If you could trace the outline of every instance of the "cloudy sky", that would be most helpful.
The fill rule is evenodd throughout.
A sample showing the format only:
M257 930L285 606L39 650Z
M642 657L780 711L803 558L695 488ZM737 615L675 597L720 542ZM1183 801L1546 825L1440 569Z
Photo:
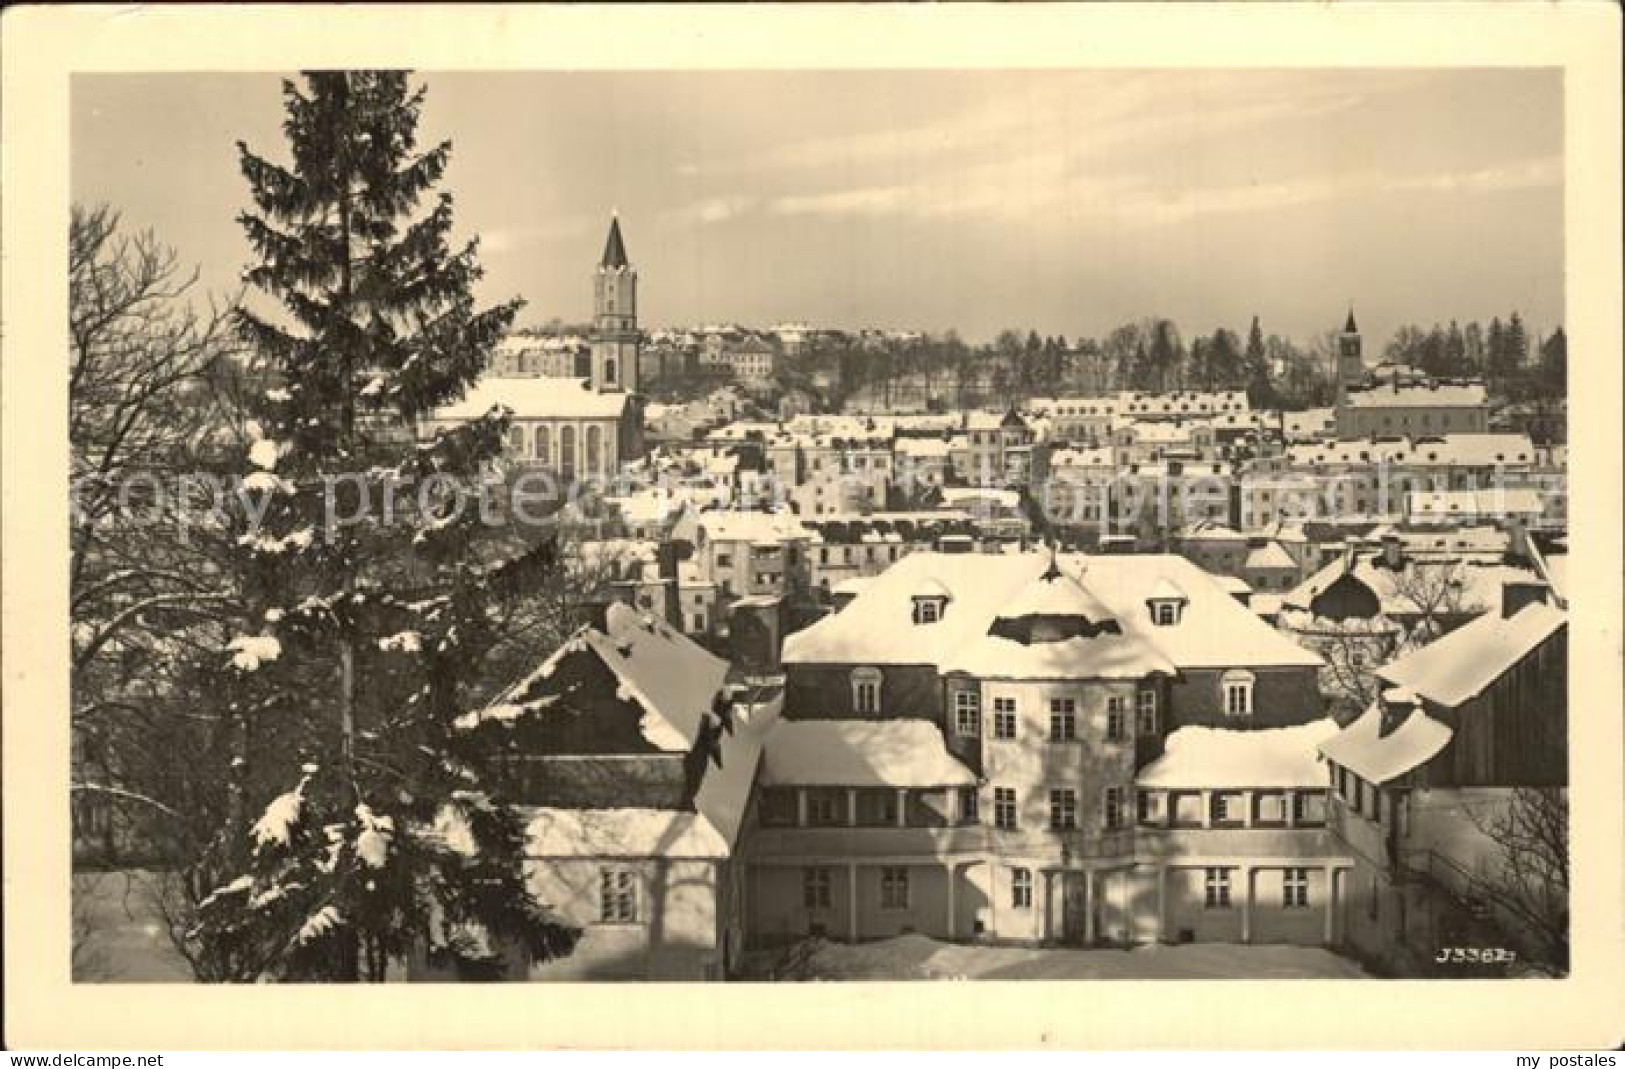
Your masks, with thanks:
M483 298L526 297L525 322L589 315L589 278L613 207L642 280L640 317L648 325L718 320L957 329L976 340L1009 325L1078 337L1153 313L1174 318L1188 335L1261 317L1266 330L1302 337L1338 324L1350 300L1375 343L1401 323L1483 319L1518 308L1538 330L1563 320L1562 83L1556 71L1084 71L426 74L425 138L450 138L459 229L482 237ZM153 227L220 292L231 288L248 256L233 216L248 203L233 142L283 159L278 78L268 75L80 75L73 81L72 174L76 200L112 202L132 224Z

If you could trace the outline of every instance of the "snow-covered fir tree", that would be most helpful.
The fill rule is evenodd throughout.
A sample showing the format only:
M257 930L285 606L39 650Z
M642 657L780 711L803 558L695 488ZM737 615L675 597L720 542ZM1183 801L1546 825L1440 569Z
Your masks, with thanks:
M517 300L479 311L471 291L480 274L474 242L451 247L452 201L443 191L421 207L446 170L449 142L419 151L416 133L423 96L402 72L313 73L284 87L288 165L238 146L254 207L238 217L258 258L243 279L262 299L237 315L242 335L260 357L265 384L235 516L244 627L209 667L209 692L234 727L233 808L212 868L217 888L201 903L196 934L210 975L219 979L382 980L390 963L422 945L472 976L497 973L504 945L544 957L567 950L572 938L523 887L521 824L457 753L449 726L479 685L483 656L499 636L508 604L553 563L546 543L504 561L495 555L471 493L502 484L491 476L509 415L501 409L419 445L405 432L417 417L460 396L481 371L520 306Z

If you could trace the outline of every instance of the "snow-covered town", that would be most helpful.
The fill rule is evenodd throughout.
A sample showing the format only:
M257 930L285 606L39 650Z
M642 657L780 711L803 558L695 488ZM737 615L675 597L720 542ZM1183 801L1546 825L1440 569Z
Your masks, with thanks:
M1568 968L1567 340L1556 323L1532 339L1521 315L1368 337L1360 297L1327 293L1315 346L1250 328L1182 339L1170 319L1143 320L1099 340L1014 331L974 344L945 329L806 322L652 324L639 312L665 280L640 269L640 215L600 205L594 229L568 244L579 300L569 307L473 309L478 249L449 239L450 201L430 207L444 161L416 142L417 99L403 75L323 74L289 86L288 145L242 147L249 298L221 321L125 322L108 289L163 288L163 252L119 237L115 213L75 209L75 469L75 978L90 980L705 980L1563 976ZM140 329L170 351L126 441L120 353ZM142 524L115 483L163 456L199 472ZM343 175L307 170L324 153L357 163Z

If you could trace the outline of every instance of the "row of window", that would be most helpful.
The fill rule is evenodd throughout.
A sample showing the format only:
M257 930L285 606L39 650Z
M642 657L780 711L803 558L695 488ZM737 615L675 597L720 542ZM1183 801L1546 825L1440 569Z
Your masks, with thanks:
M1077 699L1070 697L1051 697L1049 701L1049 742L1072 742L1078 739ZM957 735L976 738L982 731L982 710L980 693L973 690L959 690L954 693L954 722ZM996 695L993 699L992 738L1000 740L1014 740L1018 735L1019 712L1016 697ZM1135 720L1137 733L1143 737L1158 733L1157 691L1143 687L1136 694ZM1123 695L1108 695L1106 714L1106 737L1108 741L1128 741L1128 698Z
M1073 788L1050 788L1049 793L1049 829L1057 831L1075 830L1078 826L1078 793ZM994 827L1003 830L1016 830L1021 826L1016 788L995 786L992 790L994 809ZM1121 786L1108 786L1103 790L1102 823L1107 831L1122 830L1126 825L1128 788Z
M879 906L884 910L907 910L910 906L910 870L906 867L887 866L881 869ZM832 870L825 866L812 866L803 869L803 904L806 909L832 909L834 903ZM1204 907L1210 909L1229 909L1232 905L1232 868L1215 866L1204 869ZM1308 908L1310 904L1309 887L1309 869L1305 867L1289 867L1281 870L1281 905L1285 908ZM1010 905L1017 909L1031 909L1034 901L1034 874L1030 868L1014 867L1010 871Z
M509 428L509 450L517 456L529 455L542 464L552 464L554 435L548 423L538 423L533 426L523 423L517 423ZM585 452L585 471L598 472L603 466L604 442L604 429L597 425L588 425L582 438ZM557 440L558 464L565 471L574 472L576 466L578 436L576 427L567 425L559 428ZM526 450L527 437L532 447ZM527 428L533 431L528 437Z

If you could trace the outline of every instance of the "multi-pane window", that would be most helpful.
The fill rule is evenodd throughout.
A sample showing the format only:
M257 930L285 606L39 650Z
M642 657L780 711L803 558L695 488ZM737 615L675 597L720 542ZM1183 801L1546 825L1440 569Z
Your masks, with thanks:
M1158 714L1157 693L1154 689L1147 688L1137 691L1137 731L1142 737L1157 735L1158 727L1157 720Z
M1012 868L1011 875L1012 907L1020 909L1031 908L1033 900L1033 880L1031 870L1026 868Z
M1059 788L1050 790L1050 827L1055 830L1067 830L1077 828L1077 801L1076 792L1071 789Z
M1074 741L1076 737L1076 700L1071 698L1055 698L1050 700L1050 740L1056 742Z
M995 787L994 792L994 823L997 828L1008 830L1016 828L1017 824L1016 792L1013 788Z
M1125 825L1126 789L1120 786L1109 786L1104 789L1103 812L1105 826L1108 831L1120 830Z
M1231 905L1230 892L1230 870L1222 867L1210 867L1205 869L1204 900L1206 908L1227 908Z
M994 699L994 738L999 739L1014 739L1016 735L1017 712L1015 699L1010 697L999 697Z
M1254 677L1248 672L1228 672L1222 677L1221 682L1225 714L1229 716L1248 716L1253 712L1253 691Z
M971 824L976 823L979 819L979 798L977 788L973 787L962 787L960 791L960 814L962 823Z
M1290 908L1308 907L1308 868L1286 868L1283 873L1283 906Z
M1213 794L1211 798L1210 805L1211 819L1213 823L1226 823L1230 818L1230 800L1228 796L1223 794Z
M832 883L831 870L826 867L809 867L804 870L803 888L804 892L804 906L809 909L830 908L832 904Z
M1126 736L1127 700L1122 696L1114 695L1108 697L1107 706L1106 735L1108 741L1118 742L1123 741Z
M956 729L959 735L973 737L979 734L980 718L980 697L978 692L973 690L960 690L955 692L954 700Z
M1142 790L1136 792L1136 815L1138 823L1147 824L1151 822L1153 809L1152 805L1153 799L1152 792Z
M601 871L600 912L601 922L627 924L637 922L637 899L636 876L632 869L606 868Z
M881 676L878 669L859 669L854 672L852 677L854 704L855 711L861 714L879 713Z
M884 867L881 876L881 908L886 909L900 910L909 908L909 870L905 867Z

